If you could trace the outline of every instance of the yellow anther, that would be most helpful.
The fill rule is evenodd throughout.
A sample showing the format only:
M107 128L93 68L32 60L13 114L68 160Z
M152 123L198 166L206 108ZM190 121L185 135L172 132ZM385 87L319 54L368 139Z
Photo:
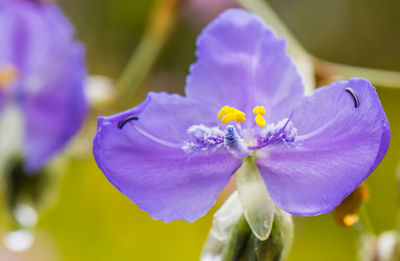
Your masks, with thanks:
M266 111L264 107L262 106L257 106L253 109L253 113L259 115L265 115L266 113Z
M0 67L0 88L2 87L4 88L11 84L16 78L17 76L17 70L14 66L10 65L9 65L5 67Z
M245 114L242 112L237 110L235 113L234 119L236 121L234 122L241 123L245 121Z
M235 115L234 113L230 113L226 115L221 119L221 122L224 124L226 124L234 119Z
M219 119L223 117L223 116L227 114L235 111L235 109L228 106L223 106L225 107L222 107L217 116Z
M255 119L256 122L259 126L264 127L266 125L266 121L265 120L261 115L257 115Z
M255 121L259 126L264 127L266 125L266 121L265 120L262 116L266 114L266 111L264 107L262 106L257 106L253 109L253 113L257 115L255 119Z
M225 124L233 120L238 123L244 122L245 120L245 113L244 113L241 111L232 107L226 106L224 106L219 112L217 116L218 118L222 118L221 121L221 122Z

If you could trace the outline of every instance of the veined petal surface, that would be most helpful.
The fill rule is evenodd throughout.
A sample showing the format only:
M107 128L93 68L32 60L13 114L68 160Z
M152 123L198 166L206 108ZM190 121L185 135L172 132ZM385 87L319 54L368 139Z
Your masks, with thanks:
M368 176L382 159L388 148L390 137L390 131L387 119L375 90L367 80L353 78L348 81L340 81L316 90L312 96L305 97L299 106L295 109L292 119L293 124L298 130L298 135L292 145L268 146L259 153L259 157L256 163L265 182L272 199L280 208L292 214L308 216L330 212L334 208ZM357 96L355 97L345 88L351 88ZM359 101L360 106L356 107L356 97Z
M201 123L210 126L215 126L215 120L194 103L185 97L163 93L150 93L146 101L134 108L113 116L99 118L98 128L94 141L94 155L98 165L110 182L131 200L148 213L155 219L161 219L165 222L182 219L191 222L204 215L214 204L217 196L228 182L231 176L240 166L240 161L225 149L213 151L201 151L188 154L181 148L188 137L186 131L192 126ZM117 128L120 122L134 116L138 117L125 123L121 128Z
M190 74L187 78L186 91L187 96L206 106L213 115L217 115L222 106L232 106L244 112L250 116L254 107L262 104L266 110L267 123L277 121L288 116L291 111L304 95L304 87L298 72L292 60L286 53L286 43L284 39L277 37L273 31L263 23L259 17L244 10L238 9L231 9L223 13L204 29L197 41L197 61L190 68ZM254 125L254 121L245 121L246 125Z
M16 66L20 77L26 77L36 73L44 66L50 62L56 60L53 53L65 48L67 44L73 43L74 31L72 26L59 8L54 4L47 3L45 4L29 0L4 0L4 2L0 2L0 30L2 33L2 39L0 43L0 65L5 64L6 65L10 64Z

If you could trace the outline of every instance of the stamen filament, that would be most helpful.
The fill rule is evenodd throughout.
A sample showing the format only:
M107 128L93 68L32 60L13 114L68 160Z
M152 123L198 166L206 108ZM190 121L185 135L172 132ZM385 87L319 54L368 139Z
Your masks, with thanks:
M287 119L285 123L281 129L275 133L273 137L269 140L264 143L254 146L248 146L247 148L250 150L259 150L265 147L273 142L284 132L290 121L292 117L292 113Z

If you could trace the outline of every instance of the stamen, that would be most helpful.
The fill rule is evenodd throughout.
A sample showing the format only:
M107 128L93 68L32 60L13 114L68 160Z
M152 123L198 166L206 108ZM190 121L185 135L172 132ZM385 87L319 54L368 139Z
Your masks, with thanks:
M355 91L351 88L346 88L345 90L349 93L350 93L353 99L354 99L355 107L356 108L358 108L360 104L359 99Z
M240 123L241 123L245 121L245 114L243 112L239 111L237 111L234 116L234 118L235 122Z
M234 113L230 113L226 115L221 119L221 121L224 125L225 124L229 123L231 121L235 118L235 114Z
M205 151L213 149L217 149L222 147L224 143L224 132L217 127L208 127L204 125L193 125L186 131L189 136L190 140L185 142L182 148L186 153L191 153L195 151Z
M259 115L264 115L266 114L266 110L265 110L264 106L257 106L253 109L253 113Z
M0 67L0 87L6 87L13 83L17 77L17 75L18 73L16 68L12 65L8 65L4 67Z
M284 144L290 144L294 142L296 138L297 134L297 129L293 125L291 121L291 115L290 117L282 120L277 123L270 123L267 127L263 128L258 139L258 145L254 146L249 146L248 149L251 150L257 150L261 149L270 144L275 144L279 143Z
M264 127L266 125L266 121L265 120L261 115L257 115L255 119L256 122L259 126Z
M225 115L229 113L234 112L234 108L232 108L228 106L223 106L225 107L222 107L217 116L218 118L219 119L223 117Z
M241 111L232 107L227 106L223 106L225 107L222 107L217 116L219 119L222 118L221 121L224 124L226 124L233 120L238 123L244 122L245 120L245 113L244 113Z
M253 113L257 115L255 118L255 121L260 127L264 127L266 125L266 121L265 120L262 116L266 114L266 111L264 107L262 106L257 106L253 109Z
M227 149L234 155L239 158L243 158L246 157L252 153L248 150L248 149L244 141L239 135L236 130L234 126L230 125L226 127L225 134L224 144Z
M124 125L128 122L132 120L139 120L139 117L137 116L130 116L126 118L118 123L118 128L121 129L122 129Z
M251 153L247 147L244 141L241 137L237 132L234 126L228 125L224 131L217 127L208 127L204 125L192 125L187 131L189 138L184 144L181 148L188 154L196 152L207 152L225 148L236 157L241 158L247 157Z

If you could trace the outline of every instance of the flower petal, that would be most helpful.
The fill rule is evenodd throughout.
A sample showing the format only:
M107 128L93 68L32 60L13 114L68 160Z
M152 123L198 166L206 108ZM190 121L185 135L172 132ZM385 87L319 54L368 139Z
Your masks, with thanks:
M19 76L26 76L37 73L38 69L49 63L49 57L52 57L55 51L65 48L65 44L68 44L72 42L74 31L71 25L58 7L54 4L44 4L33 1L6 1L0 5L0 30L3 36L0 45L0 65L5 63L7 65L11 64L17 67Z
M365 179L375 168L382 159L388 148L390 137L389 124L375 90L367 80L353 78L347 82L341 81L319 89L311 96L305 97L300 105L293 113L292 122L298 130L298 135L293 145L268 146L260 152L261 156L256 163L265 182L272 199L280 208L292 214L309 216L329 212L335 207ZM359 107L355 106L355 97L345 88L352 88L359 99Z
M24 147L25 165L28 171L36 171L49 161L53 155L66 145L70 139L79 129L82 125L87 113L87 103L84 95L83 84L84 78L86 74L83 48L79 44L75 44L66 49L62 50L64 54L60 54L53 60L55 61L48 70L43 71L48 77L38 77L37 88L33 88L37 83L30 84L31 92L22 103L23 108L25 115L26 130ZM43 82L40 82L44 79L47 79Z
M5 91L0 93L0 110L4 102L14 102L21 107L24 118L24 146L23 151L25 158L25 166L28 171L33 173L45 165L55 153L59 151L78 130L82 124L87 110L87 105L83 91L83 81L86 74L83 47L74 41L74 32L71 25L58 7L54 4L43 4L38 1L4 1L0 2L0 29L2 36L0 43L0 66L11 66L16 67L16 79Z
M240 161L224 149L213 151L202 151L186 154L182 148L184 141L188 139L187 130L193 125L201 123L205 125L215 124L215 120L210 123L210 117L188 99L178 95L170 95L163 93L150 93L147 100L137 107L113 116L99 118L98 130L94 140L94 154L97 164L111 183L131 200L148 213L155 219L161 219L165 222L181 219L191 222L205 214L215 202L217 196L228 182L231 176L240 165ZM117 126L122 122L126 122L120 130ZM137 116L131 120L125 121L131 117Z
M263 105L267 110L266 118L268 122L273 122L288 116L291 111L304 94L304 88L298 72L293 62L285 51L286 45L285 40L280 38L255 15L240 9L231 9L223 13L204 29L197 41L197 62L190 67L190 74L187 78L186 92L188 97L196 100L210 110L215 116L221 108L226 105L237 108L250 117L253 108L258 105ZM254 121L245 121L249 123Z

